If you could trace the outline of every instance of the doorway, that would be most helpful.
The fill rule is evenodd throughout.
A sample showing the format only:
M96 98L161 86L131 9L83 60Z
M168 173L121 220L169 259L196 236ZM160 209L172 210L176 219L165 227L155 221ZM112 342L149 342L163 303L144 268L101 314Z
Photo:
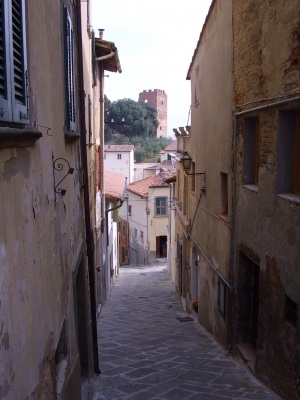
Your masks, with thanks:
M167 236L157 236L156 239L156 257L161 258L166 258L167 256Z
M238 292L237 317L237 343L250 343L256 350L257 340L258 324L259 302L259 275L260 267L242 253L240 253L239 262Z

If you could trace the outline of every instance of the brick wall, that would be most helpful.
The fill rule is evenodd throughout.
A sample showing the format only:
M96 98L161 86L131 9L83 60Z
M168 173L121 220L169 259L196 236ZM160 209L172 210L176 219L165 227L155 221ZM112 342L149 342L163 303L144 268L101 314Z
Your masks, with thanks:
M167 96L164 90L155 89L153 90L147 90L149 91L144 90L143 92L139 93L139 100L144 102L147 100L148 104L156 108L157 110L157 117L159 124L157 131L157 137L167 137Z

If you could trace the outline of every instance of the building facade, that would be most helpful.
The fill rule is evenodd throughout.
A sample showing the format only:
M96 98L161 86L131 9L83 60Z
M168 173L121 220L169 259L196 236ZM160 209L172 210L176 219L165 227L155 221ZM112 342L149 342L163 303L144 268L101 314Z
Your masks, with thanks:
M156 134L156 138L163 137L168 137L167 124L167 95L164 90L156 89L152 90L143 90L143 92L139 93L139 101L146 102L150 105L156 108L157 112L157 119L159 123Z
M244 2L233 1L234 66L235 166L236 185L234 189L235 214L234 257L236 294L235 299L235 337L238 349L246 359L251 355L250 361L257 377L269 385L285 399L296 399L300 397L300 293L299 265L300 249L300 123L299 58L300 52L299 29L300 24L299 13L300 1L286 2L277 1L270 3L249 0Z
M245 363L256 376L285 399L299 398L299 268L299 178L300 174L299 119L299 72L298 59L300 48L298 2L261 1L213 0L186 77L191 80L191 127L175 129L178 150L181 154L178 158L175 189L176 239L171 252L176 259L169 262L171 272L176 264L175 281L183 302L191 312L198 312L198 319L226 350L227 354L235 356Z
M167 257L167 235L168 213L169 189L169 185L164 182L160 174L143 179L127 185L127 196L126 201L120 211L120 216L124 221L127 220L129 232L128 238L129 242L129 260L130 264L153 264L158 257Z
M105 170L125 175L127 178L127 182L130 183L133 181L134 165L134 145L104 145L104 168Z

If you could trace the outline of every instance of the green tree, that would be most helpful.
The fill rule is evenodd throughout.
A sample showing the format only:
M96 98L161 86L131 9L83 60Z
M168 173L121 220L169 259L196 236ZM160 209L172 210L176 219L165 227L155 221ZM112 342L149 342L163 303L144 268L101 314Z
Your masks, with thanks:
M105 96L105 135L118 132L121 133L125 133L129 138L136 137L152 137L156 134L156 130L158 126L157 115L157 109L144 102L137 102L131 99L122 99L112 102Z

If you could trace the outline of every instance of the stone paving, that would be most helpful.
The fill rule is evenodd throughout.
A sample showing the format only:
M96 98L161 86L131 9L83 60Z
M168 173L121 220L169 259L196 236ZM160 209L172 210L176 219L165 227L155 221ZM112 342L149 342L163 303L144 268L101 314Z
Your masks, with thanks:
M119 274L98 319L100 366L103 373L92 380L93 393L91 397L93 400L116 399L145 400L151 399L162 400L216 400L235 399L274 400L279 398L255 378L252 374L230 357L226 356L221 348L197 321L179 322L175 317L188 316L182 307L173 285L168 276L166 264L159 264L154 266L122 267Z

